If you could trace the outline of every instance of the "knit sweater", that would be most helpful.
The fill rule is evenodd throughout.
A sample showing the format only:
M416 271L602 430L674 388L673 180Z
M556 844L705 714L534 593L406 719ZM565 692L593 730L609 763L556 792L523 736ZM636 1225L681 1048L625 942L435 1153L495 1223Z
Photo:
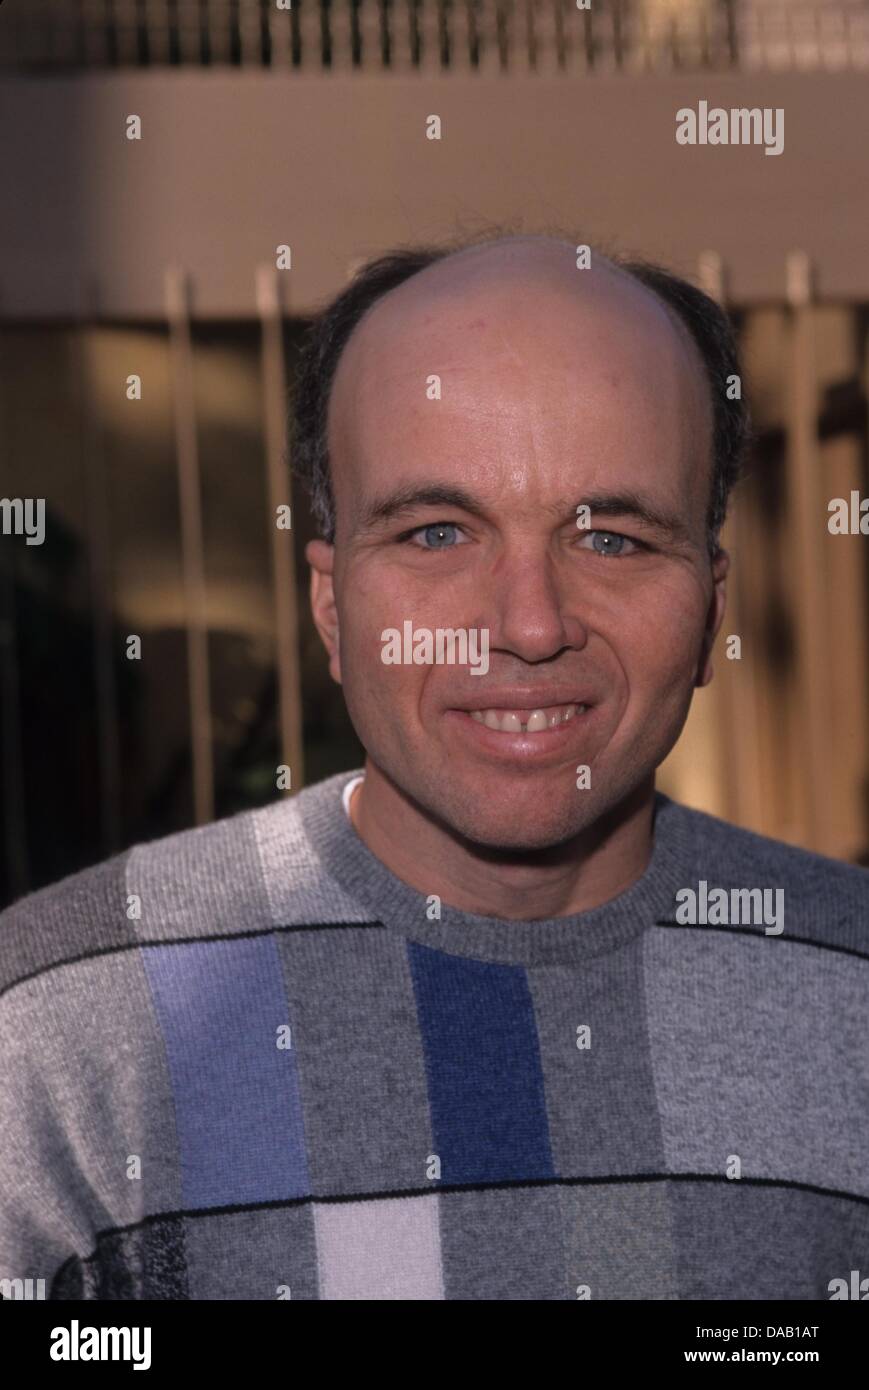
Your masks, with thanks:
M615 899L584 914L516 921L466 913L406 885L372 854L353 828L341 798L356 772L336 775L278 803L139 846L22 899L0 915L0 1271L7 1297L27 1297L26 1279L55 1299L828 1299L854 1269L869 1277L869 873L737 829L657 795L652 858L641 879ZM685 892L784 888L784 927L738 920L684 922Z

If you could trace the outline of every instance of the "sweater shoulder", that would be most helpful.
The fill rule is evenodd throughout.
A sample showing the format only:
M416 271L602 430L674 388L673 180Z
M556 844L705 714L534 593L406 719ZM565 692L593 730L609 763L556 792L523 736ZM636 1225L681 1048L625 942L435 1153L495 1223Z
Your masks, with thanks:
M62 961L71 961L101 954L123 945L131 938L124 910L125 866L131 851L126 850L97 864L75 872L49 885L36 889L15 901L0 913L0 994Z
M297 802L316 791L316 786L296 796L135 845L110 858L24 896L0 913L0 992L57 966L150 944L245 934L308 921L352 919L357 909L325 875L303 829Z
M716 817L665 799L670 830L678 836L686 862L694 864L698 878L706 879L708 887L782 889L787 909L785 935L801 935L823 942L841 935L862 951L869 951L869 870L737 826Z

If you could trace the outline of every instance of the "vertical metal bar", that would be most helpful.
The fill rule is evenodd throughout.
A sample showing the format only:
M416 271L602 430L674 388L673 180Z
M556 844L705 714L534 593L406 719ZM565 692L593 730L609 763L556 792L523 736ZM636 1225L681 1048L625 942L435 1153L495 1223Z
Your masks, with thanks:
M441 73L440 41L437 0L417 0L415 7L416 21L420 44L419 56L416 71L431 76ZM495 9L498 0L491 0L493 9L491 39L496 67L498 54Z
M352 12L350 0L331 0L328 11L328 16L331 35L331 71L336 72L352 71L353 67L352 36Z
M500 71L497 38L497 25L496 0L480 0L480 4L474 7L473 16L477 46L477 63L476 68L471 67L471 71L475 71L477 75L495 75Z
M384 65L382 54L384 9L383 0L360 0L357 11L357 19L360 47L360 66L363 71L370 72L382 69ZM466 56L463 64L467 66Z
M139 56L138 35L139 8L136 0L114 0L115 22L116 26L118 62L124 66L136 64Z
M202 0L179 0L176 13L176 25L179 60L182 65L200 65L203 60L203 31L207 24L207 17L202 8Z
M567 51L565 29L565 18L561 0L554 0L554 18L556 49L556 57L557 67L559 71L565 70L567 65Z
M16 537L1 537L0 542L0 738L2 742L2 779L3 837L9 895L11 900L25 893L30 888L30 870L25 820L26 793L23 773L20 680L16 599L17 545L21 539ZM14 492L6 450L0 448L0 495L11 496ZM9 343L4 341L0 361L0 385L10 379L4 358ZM0 400L0 433L7 436L9 423L5 414L5 400Z
M273 2L267 9L267 21L271 53L271 67L276 68L287 68L292 66L292 32L293 10L278 10ZM292 0L293 6L297 6L297 0Z
M831 776L828 740L829 713L832 708L830 680L831 661L826 596L825 538L828 515L821 488L817 436L817 390L812 297L812 267L806 252L793 252L787 258L787 297L790 308L790 374L788 412L788 483L793 501L795 554L795 623L798 636L797 666L799 677L802 765L807 775L804 816L809 847L820 852L831 852L834 840L831 795Z
M724 0L726 45L728 65L735 68L739 65L739 43L735 0Z
M259 0L249 0L238 7L238 31L241 66L263 66L262 43L262 13Z
M232 47L233 13L231 7L231 0L205 0L207 7L204 17L204 22L207 27L211 63L215 65L226 65L231 63Z
M294 0L299 39L300 58L299 63L300 68L307 71L321 70L324 65L323 60L324 50L323 19L320 5L317 0Z
M109 47L108 38L110 17L105 0L78 0L80 8L80 39L79 46L82 64L88 67L105 65L108 61Z
M620 69L623 64L623 21L624 17L623 8L623 0L614 0L613 21L613 49L616 67Z
M594 21L593 11L589 9L582 12L583 37L584 49L584 66L587 71L593 72L595 67L595 47L593 27Z
M171 54L173 19L172 0L159 0L159 7L155 0L151 0L146 10L145 21L147 28L149 60L151 65L169 65Z
M173 403L180 506L183 578L185 597L195 823L203 824L214 816L214 799L207 619L200 485L194 392L193 361L189 306L189 282L187 274L180 267L170 267L166 273L166 298L170 340Z
M759 780L759 740L756 677L757 653L748 650L739 662L729 662L723 657L719 657L719 699L721 703L725 736L720 759L729 814L740 826L760 830L762 823L762 807ZM746 497L736 497L721 540L732 556L732 568L728 580L728 602L724 628L718 639L719 653L726 633L738 633L745 643L747 606L745 602L746 591L751 585L751 576L742 566L751 564L752 548L748 542L750 519L746 513ZM698 260L699 286L726 310L728 294L723 258L716 252L704 252Z
M98 288L90 277L83 285L84 313L77 332L81 440L85 489L85 518L88 540L91 604L93 623L93 653L100 794L101 841L104 853L111 854L119 848L121 813L117 694L115 679L111 591L110 529L107 482L100 427L94 416L94 405L88 368L87 327L98 320Z
M291 502L290 474L287 465L287 399L281 294L281 272L267 264L257 269L256 291L262 338L263 413L273 579L278 685L278 714L281 760L290 767L292 791L299 790L304 784L302 699L299 651L299 609L296 582L294 532L276 527L278 508Z
M535 71L537 67L538 55L538 47L535 23L536 0L519 0L524 6L524 61L521 65L531 71ZM469 16L472 12L469 0L464 9Z

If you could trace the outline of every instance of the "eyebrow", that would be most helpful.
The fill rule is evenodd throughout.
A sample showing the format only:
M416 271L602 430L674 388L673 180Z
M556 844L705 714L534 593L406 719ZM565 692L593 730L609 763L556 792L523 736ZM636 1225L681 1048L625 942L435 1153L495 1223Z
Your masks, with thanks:
M691 539L690 529L680 515L662 508L640 494L630 490L610 493L598 492L586 495L576 504L588 506L592 514L599 513L615 516L631 516L653 529L678 539L687 541Z
M407 484L398 487L379 498L375 498L364 507L360 519L360 529L369 529L392 521L402 515L427 506L442 506L459 508L482 519L486 514L483 503L459 485L433 484L422 486Z
M443 506L456 508L482 519L487 517L487 508L481 500L461 486L453 484L432 484L423 486L405 483L364 506L360 519L360 530L373 529L393 521L401 516L425 507ZM565 521L575 518L578 506L587 506L592 514L601 513L610 516L630 516L657 531L681 540L691 540L690 530L679 515L662 508L635 491L626 490L618 492L597 492L586 494L574 503L560 500L545 507L545 513Z

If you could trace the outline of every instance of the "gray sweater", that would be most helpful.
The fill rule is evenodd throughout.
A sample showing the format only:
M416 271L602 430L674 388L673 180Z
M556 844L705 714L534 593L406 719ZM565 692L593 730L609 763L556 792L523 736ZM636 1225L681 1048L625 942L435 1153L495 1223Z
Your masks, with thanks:
M267 807L140 846L23 899L0 916L0 1277L6 1297L218 1299L830 1299L869 1273L869 873L747 833L658 796L652 862L635 886L598 909L566 918L514 921L467 914L407 887L363 845L341 804L347 772Z

